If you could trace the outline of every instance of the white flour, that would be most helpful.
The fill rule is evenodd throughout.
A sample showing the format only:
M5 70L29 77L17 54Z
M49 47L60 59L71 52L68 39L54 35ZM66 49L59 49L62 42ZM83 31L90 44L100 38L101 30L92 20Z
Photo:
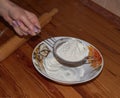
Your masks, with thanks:
M48 75L49 76L55 79L62 81L80 81L80 78L84 76L84 69L82 67L78 70L77 68L68 68L62 65L58 62L57 61L53 56L51 53L50 53L47 58L45 58L43 63L45 70Z
M72 68L66 67L60 64L54 57L52 53L49 53L47 57L47 58L44 59L43 63L46 73L53 78L56 79L63 81L80 81L81 79L81 77L83 77L85 73L84 69L81 65L81 67L79 67L79 69L76 67ZM89 51L87 46L84 45L79 41L75 39L70 39L72 40L69 40L65 43L60 46L57 50L57 54L62 58L69 61L78 61L82 59L87 56L88 56Z
M89 51L87 46L86 46L81 43L79 43L81 42L77 40L73 38L64 43L59 47L58 48L56 52L57 53L59 57L63 58L64 60L71 61L79 61L83 59L84 59L84 57L88 56Z

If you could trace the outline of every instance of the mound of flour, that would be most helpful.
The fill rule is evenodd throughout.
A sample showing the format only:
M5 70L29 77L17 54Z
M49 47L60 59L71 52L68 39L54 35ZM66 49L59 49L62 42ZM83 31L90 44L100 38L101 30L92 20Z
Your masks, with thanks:
M56 52L58 56L67 61L73 61L71 62L78 61L79 61L83 59L87 56L88 56L89 52L89 50L87 46L82 43L78 40L74 39L76 38L71 38L73 39L70 39L66 42L64 43L60 46L58 48Z

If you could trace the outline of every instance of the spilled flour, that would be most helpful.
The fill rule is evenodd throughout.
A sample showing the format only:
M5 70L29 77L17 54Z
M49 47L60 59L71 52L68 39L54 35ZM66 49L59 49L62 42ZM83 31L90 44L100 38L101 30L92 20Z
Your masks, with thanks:
M66 67L62 65L55 59L51 53L50 53L47 58L44 59L44 63L43 63L46 73L53 78L61 81L80 81L80 78L84 76L84 69L82 67L78 69L74 67L75 68L72 68Z

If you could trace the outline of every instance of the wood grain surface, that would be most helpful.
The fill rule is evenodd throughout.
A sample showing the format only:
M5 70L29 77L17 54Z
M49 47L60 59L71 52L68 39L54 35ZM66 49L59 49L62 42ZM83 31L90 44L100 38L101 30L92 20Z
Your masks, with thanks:
M18 49L11 55L6 59L4 61L0 62L0 98L120 98L120 59L120 28L117 27L106 19L85 6L79 1L81 0L11 0L16 3L22 7L33 12L38 16L39 16L43 13L50 10L55 7L59 9L59 13L56 14L50 23L43 28L40 37L37 36L32 38ZM47 38L49 38L49 35L44 32L50 32L48 33L52 36L70 36L79 38L89 42L90 43L97 47L101 52L104 58L105 63L104 66L103 70L99 76L95 79L89 82L82 84L68 86L55 83L54 82L47 79L38 73L35 69L33 65L31 57L33 49L38 43ZM0 38L0 45L2 45L7 40L13 36L15 32L9 26L9 30L6 31ZM1 18L0 26L0 30L7 26L8 28L8 26Z

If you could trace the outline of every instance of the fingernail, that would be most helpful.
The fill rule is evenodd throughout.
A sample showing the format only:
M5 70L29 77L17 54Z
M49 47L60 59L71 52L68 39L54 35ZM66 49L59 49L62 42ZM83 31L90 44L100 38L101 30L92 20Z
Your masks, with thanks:
M21 21L19 20L17 21L16 21L19 26L21 25Z
M39 28L35 26L34 29L34 30L35 33L39 33L40 31L40 29Z
M15 28L15 26L19 26L17 22L18 21L13 20L15 21L12 21L12 24Z

